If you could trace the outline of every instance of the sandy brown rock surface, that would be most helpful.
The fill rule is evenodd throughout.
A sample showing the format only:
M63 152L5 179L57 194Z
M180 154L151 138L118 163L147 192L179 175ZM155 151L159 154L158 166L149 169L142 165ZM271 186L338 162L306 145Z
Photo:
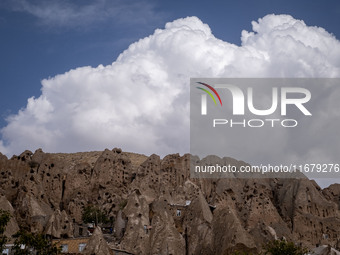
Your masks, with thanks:
M9 159L0 153L0 194L1 208L10 211L13 216L10 225L9 232L14 232L20 226L34 232L40 232L55 238L77 237L77 226L82 225L82 214L84 207L90 204L97 206L113 221L114 231L109 237L110 246L126 250L136 254L228 254L234 250L254 251L260 249L263 243L276 238L284 238L312 248L319 244L340 248L340 184L334 184L323 190L314 182L307 179L191 179L189 170L190 162L190 155L181 156L177 154L169 155L162 159L156 155L148 156L124 152L117 148L100 152L64 153L45 153L40 149L34 152L26 151ZM226 159L240 164L237 160ZM220 160L212 157L208 160Z

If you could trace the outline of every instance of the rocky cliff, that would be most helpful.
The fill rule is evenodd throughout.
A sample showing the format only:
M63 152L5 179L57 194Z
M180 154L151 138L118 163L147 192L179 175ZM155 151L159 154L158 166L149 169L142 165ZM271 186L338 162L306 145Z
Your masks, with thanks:
M190 164L190 155L181 156L177 154L169 155L162 159L156 155L147 156L124 152L117 148L100 152L90 152L66 154L58 153L45 153L40 149L34 152L26 151L9 159L0 153L0 195L1 207L10 211L13 216L9 233L14 232L20 226L34 232L41 232L56 238L77 236L77 226L82 225L82 211L87 205L94 204L104 211L113 222L115 227L109 246L126 250L136 254L228 254L235 250L253 251L259 250L264 242L277 238L284 238L312 248L319 244L340 248L340 184L335 184L323 190L314 182L304 178L298 179L191 179L189 170Z

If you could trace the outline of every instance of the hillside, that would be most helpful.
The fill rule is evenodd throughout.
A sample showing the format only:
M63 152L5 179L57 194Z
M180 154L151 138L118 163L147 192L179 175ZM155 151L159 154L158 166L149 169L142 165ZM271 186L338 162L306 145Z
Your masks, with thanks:
M13 217L7 230L8 235L14 234L20 226L34 232L41 232L54 238L64 238L78 236L77 230L82 224L82 211L87 205L94 204L104 211L114 223L114 232L112 236L110 246L126 250L136 254L227 254L236 249L248 251L258 250L264 242L277 238L284 238L311 248L321 244L328 244L338 249L340 245L340 184L334 184L323 190L313 181L306 179L190 179L190 154L182 156L177 154L169 155L162 159L156 155L148 156L124 152L116 148L112 150L66 154L60 153L45 153L40 149L34 152L26 151L9 159L0 153L0 198L1 208L11 211Z

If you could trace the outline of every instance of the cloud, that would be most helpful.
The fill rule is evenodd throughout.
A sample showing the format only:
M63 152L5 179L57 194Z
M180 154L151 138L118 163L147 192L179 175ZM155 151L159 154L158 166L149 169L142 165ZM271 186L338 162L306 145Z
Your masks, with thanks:
M6 148L3 144L3 141L0 140L0 153L5 154L9 153L8 152Z
M4 140L0 142L0 148L8 155L21 152L25 149L35 150L40 147L49 152L71 152L120 147L124 150L148 154L155 153L163 155L175 152L184 153L189 151L189 77L340 77L340 43L335 37L321 28L307 26L304 22L287 15L268 15L253 24L253 32L242 31L242 45L238 46L218 39L212 33L208 25L202 23L196 16L177 20L166 24L164 29L157 29L153 34L130 45L111 66L81 67L42 81L41 97L28 99L27 107L7 119L9 124L0 131Z
M49 27L72 28L86 27L90 25L110 20L114 23L121 24L146 24L147 19L154 17L153 7L150 2L142 1L138 2L118 0L98 0L92 1L88 4L84 3L80 4L70 0L60 1L47 0L45 1L38 0L34 1L24 0L16 0L12 1L7 1L7 7L14 11L27 13L37 18L41 25Z

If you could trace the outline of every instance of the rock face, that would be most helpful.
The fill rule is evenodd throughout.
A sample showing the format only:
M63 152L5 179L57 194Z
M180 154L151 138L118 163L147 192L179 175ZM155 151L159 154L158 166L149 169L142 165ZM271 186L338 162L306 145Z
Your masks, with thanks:
M89 241L83 253L84 254L90 255L94 254L99 255L113 255L113 253L112 251L105 240L100 227L97 227L94 231L94 232Z
M0 208L9 212L11 216L10 220L7 225L6 228L4 235L8 237L11 241L12 234L13 236L18 230L19 232L19 227L14 216L14 210L12 206L8 200L4 196L0 196Z
M320 246L312 250L313 253L311 254L316 255L340 255L340 252L336 250L330 246L325 245L321 245L323 246Z
M278 238L284 238L311 248L317 245L327 245L339 249L340 243L340 184L335 184L323 190L314 182L304 178L298 179L190 179L190 155L181 156L177 154L169 155L162 159L156 155L147 156L124 152L119 149L107 150L100 152L90 152L67 154L59 153L55 154L45 153L40 149L33 153L28 150L10 159L0 154L0 207L10 211L13 216L10 229L12 233L18 229L18 225L33 232L40 232L55 238L77 237L76 226L82 224L82 212L87 205L96 205L112 220L114 228L110 246L137 254L230 254L235 250L250 251L259 251L263 243ZM92 245L85 250L100 248L107 252L100 230L96 230L92 238ZM239 165L244 163L229 158L221 159L210 157L209 161L224 160Z

